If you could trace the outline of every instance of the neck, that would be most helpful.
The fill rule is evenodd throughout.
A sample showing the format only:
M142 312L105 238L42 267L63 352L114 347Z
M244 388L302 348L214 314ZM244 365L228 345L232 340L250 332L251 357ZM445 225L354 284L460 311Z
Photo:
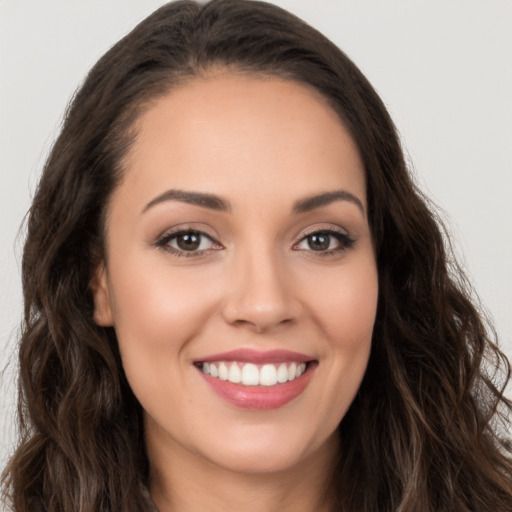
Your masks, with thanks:
M201 511L218 512L229 510L240 512L276 512L284 510L294 510L294 512L327 512L332 509L332 495L329 491L333 465L338 446L338 437L334 437L319 450L303 459L295 466L280 471L266 472L234 471L221 467L190 452L182 453L183 448L174 446L167 451L160 443L153 445L148 438L148 453L150 460L150 491L152 499L159 512L197 512Z

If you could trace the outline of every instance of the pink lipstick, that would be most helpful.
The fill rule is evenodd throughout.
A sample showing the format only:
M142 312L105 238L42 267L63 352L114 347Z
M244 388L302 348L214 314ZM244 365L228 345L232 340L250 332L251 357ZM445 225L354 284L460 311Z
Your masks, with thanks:
M204 380L216 394L234 406L245 409L266 410L278 408L288 403L300 395L308 385L318 363L312 356L285 350L276 350L264 352L245 349L239 349L232 351L210 355L194 362Z

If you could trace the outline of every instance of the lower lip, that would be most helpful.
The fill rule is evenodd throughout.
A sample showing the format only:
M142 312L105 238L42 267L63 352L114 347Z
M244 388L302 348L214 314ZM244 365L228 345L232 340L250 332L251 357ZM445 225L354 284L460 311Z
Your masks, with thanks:
M245 386L216 378L203 373L200 369L198 370L205 381L215 393L229 403L239 408L257 410L267 410L276 409L285 405L297 397L304 391L311 379L314 369L313 365L309 364L306 372L292 381L267 387L263 386Z

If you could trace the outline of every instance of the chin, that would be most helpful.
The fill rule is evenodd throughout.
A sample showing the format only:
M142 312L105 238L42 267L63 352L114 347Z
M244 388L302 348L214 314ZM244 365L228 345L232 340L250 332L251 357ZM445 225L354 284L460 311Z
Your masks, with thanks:
M277 452L274 447L273 449L260 452L256 452L254 449L246 451L236 451L230 450L212 459L212 462L230 472L241 474L271 474L289 471L296 467L303 458L299 455L286 450Z
M288 431L273 429L268 427L252 432L240 432L238 436L231 433L223 438L230 440L229 444L205 447L205 451L209 452L207 456L213 464L232 472L248 474L268 474L288 471L303 467L306 460L317 452L325 450L326 446L334 454L337 437L335 433L321 442L316 438L314 443L305 431L302 436L296 430L292 434Z

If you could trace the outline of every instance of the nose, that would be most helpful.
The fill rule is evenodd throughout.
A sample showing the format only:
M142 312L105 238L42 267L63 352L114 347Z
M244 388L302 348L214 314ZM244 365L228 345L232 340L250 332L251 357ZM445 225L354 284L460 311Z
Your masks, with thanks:
M260 251L242 255L236 259L230 272L228 292L223 305L222 313L225 321L232 325L239 327L245 327L259 333L266 332L296 322L300 316L301 305L294 291L293 277L286 269L285 262L280 260L270 249L265 252Z

